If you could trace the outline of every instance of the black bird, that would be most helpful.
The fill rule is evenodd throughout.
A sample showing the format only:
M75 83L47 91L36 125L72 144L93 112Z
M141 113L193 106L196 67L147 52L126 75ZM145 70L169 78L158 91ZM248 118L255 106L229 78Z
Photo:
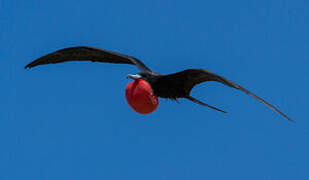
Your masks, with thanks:
M192 88L197 84L208 81L216 81L233 88L240 90L256 99L264 104L287 119L293 122L295 122L278 109L261 98L255 95L239 85L223 77L213 73L205 69L189 69L175 73L166 75L159 74L152 71L142 62L136 58L131 56L92 47L82 46L77 47L73 47L61 49L39 58L25 66L25 68L31 68L39 65L59 63L70 61L86 61L110 63L127 64L136 65L140 72L140 73L133 75L129 74L127 77L134 79L142 79L149 83L155 96L176 100L179 98L186 98L195 103L226 113L225 111L212 106L200 101L190 95Z

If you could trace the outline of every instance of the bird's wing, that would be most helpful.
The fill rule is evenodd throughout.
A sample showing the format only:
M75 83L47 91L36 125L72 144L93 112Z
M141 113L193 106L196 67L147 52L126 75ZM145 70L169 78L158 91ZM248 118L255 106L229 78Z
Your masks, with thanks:
M295 122L283 113L278 109L261 98L252 93L246 89L235 83L227 79L209 71L204 69L189 69L183 71L172 74L171 74L164 76L165 80L174 81L178 81L180 82L176 84L183 84L184 91L190 93L190 92L194 86L200 83L207 81L216 81L233 88L240 90L256 99L264 104L273 110L289 120L293 122Z
M59 63L70 61L84 61L101 62L112 63L125 64L129 64L136 65L138 69L142 72L151 72L151 70L144 64L139 60L136 58L118 53L105 50L92 47L82 46L78 46L80 47L73 47L61 49L46 55L37 59L25 66L25 68L31 68L40 65L48 64Z

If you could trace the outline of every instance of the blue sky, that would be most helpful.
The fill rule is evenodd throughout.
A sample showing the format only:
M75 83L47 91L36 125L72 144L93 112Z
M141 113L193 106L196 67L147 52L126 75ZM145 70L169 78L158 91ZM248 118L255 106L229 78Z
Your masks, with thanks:
M98 179L167 180L171 179L184 180L212 179L217 180L233 179L244 180L302 180L309 179L309 124L307 115L308 101L309 17L309 2L304 0L289 1L285 0L237 0L199 1L167 0L145 1L140 0L120 1L91 0L45 1L34 0L22 1L13 0L7 1L1 0L0 5L0 67L1 96L0 111L0 180L28 179L37 180ZM180 104L167 100L161 99L158 109L150 115L140 115L131 110L125 99L124 90L130 80L126 79L126 74L139 72L134 66L96 63L67 63L45 66L27 70L23 69L24 65L41 56L58 49L77 45L87 45L119 52L140 58L153 70L162 73L172 73L188 68L204 68L219 74L242 85L276 106L297 122L293 124L257 101L241 92L214 82L205 83L195 87L192 94L201 100L226 110L229 114L223 114L183 99Z

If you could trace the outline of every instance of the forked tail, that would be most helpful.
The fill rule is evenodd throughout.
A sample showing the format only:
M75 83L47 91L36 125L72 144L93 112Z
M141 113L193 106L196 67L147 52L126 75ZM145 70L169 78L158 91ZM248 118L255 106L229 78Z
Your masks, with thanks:
M225 111L210 105L202 102L190 96L187 96L189 97L185 97L195 103L205 106L206 106L215 110L225 113L228 113Z

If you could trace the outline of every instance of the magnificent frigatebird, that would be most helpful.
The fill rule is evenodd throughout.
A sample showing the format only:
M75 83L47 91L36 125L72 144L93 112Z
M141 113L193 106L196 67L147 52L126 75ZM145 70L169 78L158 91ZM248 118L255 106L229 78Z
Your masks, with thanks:
M226 113L225 111L207 104L198 100L190 95L191 90L196 85L208 81L216 81L233 88L240 90L256 99L264 104L287 119L293 122L290 118L278 109L261 98L250 92L246 89L235 83L223 77L213 73L205 69L187 69L173 74L163 75L152 71L141 61L134 57L118 53L92 47L82 46L77 47L73 47L61 49L46 55L37 59L25 66L25 68L31 68L40 65L58 63L70 61L86 61L123 64L127 64L136 65L140 72L140 73L134 75L130 74L126 76L135 80L134 82L129 83L126 89L126 97L129 104L134 110L140 113L145 114L153 112L158 105L158 97L176 100L179 98L185 98L195 103L212 108L218 111Z

